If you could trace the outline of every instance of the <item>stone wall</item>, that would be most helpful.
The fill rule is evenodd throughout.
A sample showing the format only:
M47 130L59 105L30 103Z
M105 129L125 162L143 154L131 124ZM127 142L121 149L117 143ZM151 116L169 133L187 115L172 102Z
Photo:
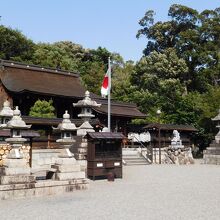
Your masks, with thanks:
M45 168L45 169L49 168L55 163L55 159L58 158L58 155L62 149L33 149L32 152L32 168ZM3 165L4 161L4 159L8 156L6 155L10 152L11 148L8 143L1 143L0 146L0 167ZM23 145L21 151L23 154L27 162L27 164L29 164L30 156L30 145Z
M172 147L168 147L167 149L166 147L166 155L165 153L166 159L165 157L164 163L169 164L185 165L194 164L194 160L192 154L191 148L189 147L185 148L181 148L173 149Z
M10 152L11 148L9 145L10 144L5 143L1 143L0 146L0 168L3 164L4 160L7 156L8 153ZM26 159L27 163L28 164L29 164L30 154L30 147L27 143L27 145L23 145L21 150L23 154L25 159Z
M180 165L187 164L194 164L194 160L190 148L186 148L174 150L172 150L168 147L164 148L161 148L161 163L164 164L176 164ZM159 148L153 148L153 163L158 164L159 164Z
M32 168L51 168L51 165L55 164L55 160L57 159L59 154L62 149L33 149L32 152Z

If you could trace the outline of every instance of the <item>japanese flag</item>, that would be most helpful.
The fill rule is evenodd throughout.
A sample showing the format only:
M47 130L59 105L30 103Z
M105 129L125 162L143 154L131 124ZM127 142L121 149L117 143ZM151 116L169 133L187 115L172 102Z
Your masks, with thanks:
M103 81L101 89L101 93L102 97L106 97L108 95L110 87L109 83L110 79L109 77L110 77L111 70L110 66L107 71L103 80Z

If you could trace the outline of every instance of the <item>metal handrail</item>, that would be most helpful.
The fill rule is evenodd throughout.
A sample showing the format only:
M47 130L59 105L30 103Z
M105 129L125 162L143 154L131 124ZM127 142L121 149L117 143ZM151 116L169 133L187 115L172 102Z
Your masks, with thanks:
M141 143L137 137L133 136L133 138L135 138L140 145L147 150L147 155L149 154L153 154L152 153L142 142ZM145 158L149 161L148 162L152 163L152 160L149 158L147 157ZM142 151L143 151L141 147L141 154L143 157Z

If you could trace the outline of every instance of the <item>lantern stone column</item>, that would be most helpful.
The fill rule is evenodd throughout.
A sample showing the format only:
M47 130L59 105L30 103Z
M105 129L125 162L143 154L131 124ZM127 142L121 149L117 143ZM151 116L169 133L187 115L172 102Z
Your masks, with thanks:
M54 130L58 130L61 134L61 138L55 142L59 143L62 148L61 154L57 157L60 157L56 160L55 165L52 165L52 168L54 168L57 170L55 174L55 179L58 180L73 180L80 179L84 181L85 180L86 182L85 176L85 172L81 171L81 169L80 164L78 164L74 157L74 155L70 152L69 148L73 145L75 141L73 137L77 129L74 123L71 123L70 118L70 116L66 110L64 116L63 114L63 119L62 123L59 124L57 128L53 128Z

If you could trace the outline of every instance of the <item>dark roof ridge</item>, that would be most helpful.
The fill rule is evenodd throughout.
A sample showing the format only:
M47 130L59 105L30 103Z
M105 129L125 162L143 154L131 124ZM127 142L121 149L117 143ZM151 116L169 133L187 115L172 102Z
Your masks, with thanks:
M189 124L174 124L168 123L170 124L153 123L149 123L149 124L143 127L144 128L150 128L154 127L166 130L168 129L171 130L192 130L197 131L197 130L193 125Z
M70 76L79 77L79 73L69 71L65 70L58 69L47 67L45 67L37 65L31 64L27 64L15 61L8 60L4 60L0 59L0 66L5 66L15 68L31 70L36 71L51 73L56 74L60 74Z

